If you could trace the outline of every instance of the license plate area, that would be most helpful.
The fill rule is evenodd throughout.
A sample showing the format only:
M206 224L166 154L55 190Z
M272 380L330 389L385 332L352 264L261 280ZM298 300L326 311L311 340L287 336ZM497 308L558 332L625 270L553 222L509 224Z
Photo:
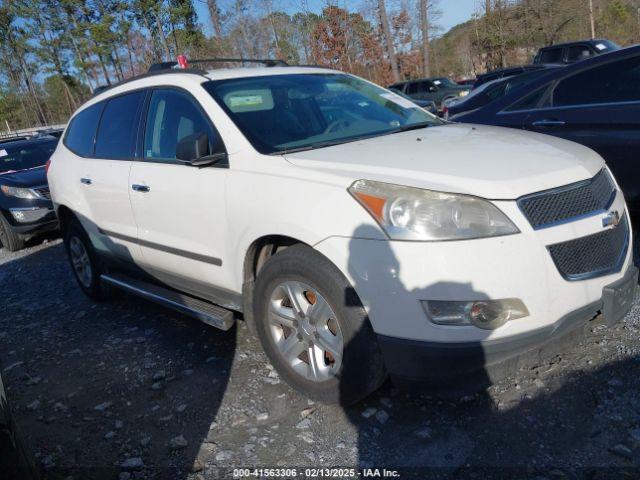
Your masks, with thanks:
M612 325L620 321L629 311L635 299L638 288L638 269L635 267L630 267L625 276L621 279L603 288L603 314L608 325Z

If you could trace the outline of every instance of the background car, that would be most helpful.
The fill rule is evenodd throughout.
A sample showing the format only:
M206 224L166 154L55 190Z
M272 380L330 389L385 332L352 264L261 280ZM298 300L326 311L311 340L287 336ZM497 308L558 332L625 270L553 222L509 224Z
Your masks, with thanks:
M640 212L640 171L637 160L640 149L640 46L634 46L604 55L599 55L566 67L547 71L537 79L521 86L504 96L479 108L451 118L461 122L496 125L524 129L556 136L575 141L593 149L603 156L621 186L627 200L630 211L636 215Z
M466 79L461 79L456 81L457 84L460 85L464 86L468 86L472 87L476 80L476 78L470 78Z
M471 89L467 86L459 85L450 80L441 77L432 79L422 79L396 83L387 88L400 91L412 98L418 100L430 100L434 101L439 111L443 110L444 101L448 99L466 96Z
M476 79L473 85L473 89L475 89L486 83L496 80L510 77L533 71L547 68L549 64L531 64L498 69L482 74L477 75Z
M514 89L531 82L544 75L551 69L560 68L557 64L543 69L535 70L517 75L499 79L486 83L475 89L466 97L454 100L445 105L445 117L452 120L457 115L468 112L481 107L509 93Z
M434 101L430 100L420 100L412 98L407 95L401 91L396 89L389 89L399 95L413 102L422 108L430 113L435 114L439 113L437 107Z
M51 200L46 176L45 165L55 150L58 142L57 138L47 136L37 138L0 141L0 242L8 251L16 251L23 248L26 240L40 233L57 229L58 224Z
M612 52L621 48L612 41L604 39L594 39L575 42L566 43L540 48L533 61L534 64L555 63L568 64L577 62L588 58L592 56Z

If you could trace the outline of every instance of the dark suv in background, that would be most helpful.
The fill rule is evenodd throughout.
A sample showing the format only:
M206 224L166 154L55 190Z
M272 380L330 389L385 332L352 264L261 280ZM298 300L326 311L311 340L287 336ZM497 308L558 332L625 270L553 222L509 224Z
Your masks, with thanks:
M24 247L25 241L37 234L56 229L58 224L50 197L46 176L45 165L55 150L58 142L56 137L42 136L42 137L26 139L22 138L0 140L0 242L8 251L17 251Z
M457 122L494 125L528 130L564 138L584 145L596 151L604 158L624 192L630 212L637 217L640 213L640 170L637 163L640 150L640 46L633 46L604 55L599 55L561 68L551 69L536 79L513 88L510 92L478 108L470 109L449 118Z
M580 61L595 55L606 53L620 49L620 47L612 41L604 39L595 39L561 44L540 48L532 63L537 64L568 64Z
M399 91L416 100L429 100L434 101L439 111L443 110L445 100L462 97L466 96L472 88L467 85L460 85L445 77L414 80L396 83L387 88Z

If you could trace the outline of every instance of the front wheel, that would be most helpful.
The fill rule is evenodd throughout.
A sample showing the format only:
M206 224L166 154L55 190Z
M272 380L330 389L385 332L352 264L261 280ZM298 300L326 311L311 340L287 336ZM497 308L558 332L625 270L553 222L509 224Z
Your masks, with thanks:
M382 356L366 313L357 295L344 276L334 265L312 248L297 244L273 255L260 271L256 281L253 305L258 336L267 355L283 379L300 392L324 403L350 404L367 396L379 387L386 377Z
M12 230L8 221L4 217L0 212L0 242L8 251L13 252L23 249L25 245L25 239L19 235Z

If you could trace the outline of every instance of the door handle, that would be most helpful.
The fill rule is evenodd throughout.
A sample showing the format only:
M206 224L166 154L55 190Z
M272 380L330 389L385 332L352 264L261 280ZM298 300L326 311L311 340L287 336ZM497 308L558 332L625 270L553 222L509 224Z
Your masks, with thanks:
M145 193L150 191L150 187L145 185L135 184L133 184L132 187L133 190L137 192L143 192Z
M566 122L559 120L552 120L549 119L545 120L541 120L533 122L532 125L535 127L551 128L556 127L560 127L566 125Z
M82 178L81 177L80 182L85 185L90 185L92 184L92 180L89 178Z

